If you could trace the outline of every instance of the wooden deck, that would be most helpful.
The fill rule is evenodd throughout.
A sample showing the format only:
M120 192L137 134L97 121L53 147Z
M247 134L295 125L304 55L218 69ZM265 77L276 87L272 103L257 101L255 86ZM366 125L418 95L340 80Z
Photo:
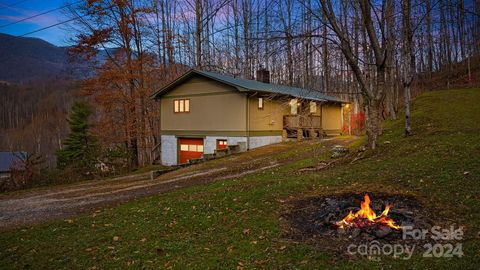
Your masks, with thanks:
M311 115L285 115L284 118L284 128L288 130L307 129L321 129L321 116Z
M321 116L313 115L286 115L283 117L284 129L283 138L291 137L295 137L299 140L301 140L306 136L310 138L315 138L322 137L322 120Z

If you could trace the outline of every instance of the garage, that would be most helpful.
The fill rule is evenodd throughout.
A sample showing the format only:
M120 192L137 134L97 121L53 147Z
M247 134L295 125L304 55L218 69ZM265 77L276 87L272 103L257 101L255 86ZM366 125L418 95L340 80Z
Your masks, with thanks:
M188 162L188 160L194 159L198 159L202 157L204 150L203 139L201 138L180 138L179 141L180 146L179 149L180 149L179 162L180 164L184 164Z

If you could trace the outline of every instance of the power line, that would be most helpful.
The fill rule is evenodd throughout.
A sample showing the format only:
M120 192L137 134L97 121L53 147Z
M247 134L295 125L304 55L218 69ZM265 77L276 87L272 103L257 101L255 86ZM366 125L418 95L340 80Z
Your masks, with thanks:
M68 20L64 21L51 25L38 29L35 30L18 36L16 37L22 37L38 32L54 27L55 27L62 24L67 23L72 21L77 20L85 16L89 15L90 14L86 14L84 15L72 18Z
M32 31L21 35L16 36L18 37L22 37L35 33L51 28L67 23L80 19L87 16L92 15L91 13L86 13L82 15L76 15L76 17L63 21L38 29ZM106 9L107 8L103 8L97 11L102 11ZM80 2L82 1L78 1L76 3ZM72 4L74 4L73 2ZM67 4L66 6L68 6Z
M76 15L76 17L63 21L38 29L32 31L21 35L16 36L18 37L22 37L35 33L51 28L67 23L80 19L87 16L92 15L92 13L86 13L82 15ZM112 7L113 6L109 6L109 7L102 8L99 10L96 11L99 12L100 12ZM80 2L82 1L78 1L76 3ZM67 4L66 6L68 6Z
M18 20L13 22L2 25L0 25L0 29L1 28L9 26L25 21L50 13L56 11L70 6L81 2L82 1L77 1L66 5L52 9L46 11L35 15ZM25 0L23 1L27 1L29 0Z
M16 6L20 4L31 0L22 0L20 1L19 1L15 3L9 5L1 4L0 5L2 5L2 7L0 7L0 11L2 9L11 8Z

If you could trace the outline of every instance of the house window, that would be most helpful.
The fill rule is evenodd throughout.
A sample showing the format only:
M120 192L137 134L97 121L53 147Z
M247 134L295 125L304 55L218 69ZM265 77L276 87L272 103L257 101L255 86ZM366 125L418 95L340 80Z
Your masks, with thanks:
M181 144L180 147L180 151L198 152L203 152L204 150L204 149L203 145Z
M316 113L317 111L317 106L316 102L312 102L314 101L310 102L310 113Z
M297 114L298 106L299 104L297 99L293 99L290 101L291 115L295 115Z
M217 140L217 150L226 149L228 146L227 140L223 139L219 139L221 140Z
M263 109L264 105L264 101L263 98L258 98L258 109Z
M179 113L190 112L190 100L188 99L178 99L174 100L174 111L175 113Z

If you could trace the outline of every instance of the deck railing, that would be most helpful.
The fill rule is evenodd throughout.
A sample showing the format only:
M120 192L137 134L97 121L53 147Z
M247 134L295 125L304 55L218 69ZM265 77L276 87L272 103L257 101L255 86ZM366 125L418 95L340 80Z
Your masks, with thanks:
M284 128L287 129L293 130L298 129L321 129L321 116L313 115L285 115L284 118Z

